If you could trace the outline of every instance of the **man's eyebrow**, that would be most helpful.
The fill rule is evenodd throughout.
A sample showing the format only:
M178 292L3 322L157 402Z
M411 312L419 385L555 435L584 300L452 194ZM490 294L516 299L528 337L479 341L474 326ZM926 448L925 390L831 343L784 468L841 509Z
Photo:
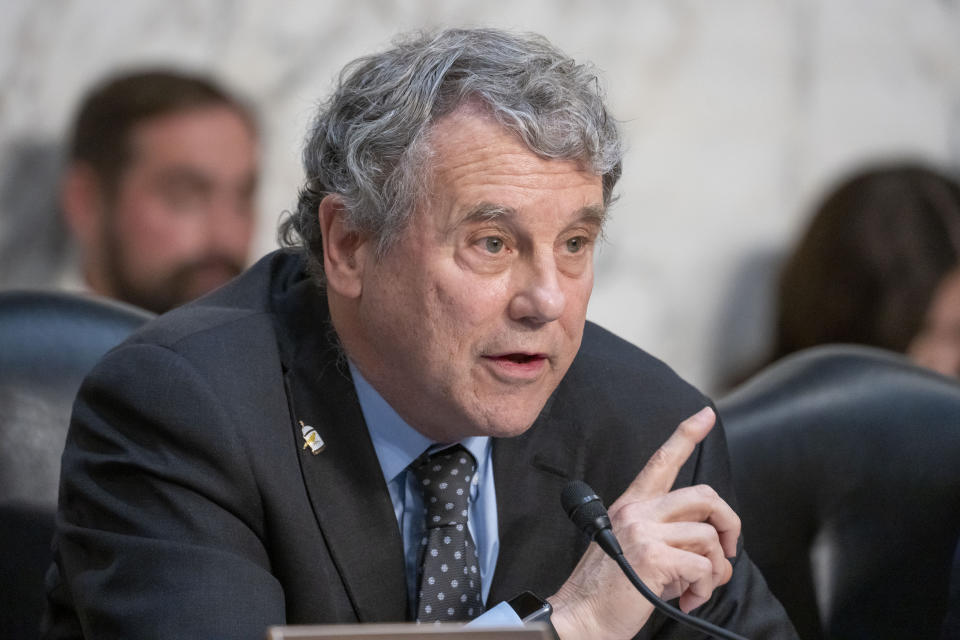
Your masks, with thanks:
M467 211L467 213L463 216L462 221L467 223L474 222L489 222L500 218L512 216L516 214L516 210L511 207L484 202L476 205Z
M498 219L508 217L517 213L513 208L485 202L482 202L470 208L461 216L453 218L449 223L444 230L444 234L450 234L462 225L466 225L489 222Z
M478 222L489 222L501 218L516 215L516 210L511 207L489 203L480 203L470 209L461 219L461 223ZM578 220L595 224L602 228L607 218L606 207L598 204L585 206L579 210Z
M212 187L214 181L205 173L188 166L173 166L160 171L159 178L160 183L165 186L184 185L189 185L190 187L208 189Z
M580 219L586 222L595 224L602 229L607 219L607 208L599 204L583 207L580 211Z

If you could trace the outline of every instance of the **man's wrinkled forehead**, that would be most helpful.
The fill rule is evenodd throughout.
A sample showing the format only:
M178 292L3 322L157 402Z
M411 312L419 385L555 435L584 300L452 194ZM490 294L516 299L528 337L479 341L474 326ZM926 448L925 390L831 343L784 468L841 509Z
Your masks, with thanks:
M420 147L414 155L419 158L419 178L423 183L422 194L429 198L439 184L457 181L469 181L469 176L477 171L497 173L496 162L504 165L503 176L515 179L514 186L520 189L529 187L540 188L542 178L553 176L566 183L571 175L578 174L581 179L596 180L600 196L596 202L583 203L583 217L602 226L606 218L606 207L602 195L602 176L594 171L588 160L580 157L552 157L539 152L528 144L519 133L496 118L486 104L476 98L465 102L452 111L434 121L419 142ZM516 212L510 207L497 203L476 202L469 205L469 210L462 211L464 216L495 218ZM472 136L464 137L464 132L472 132Z

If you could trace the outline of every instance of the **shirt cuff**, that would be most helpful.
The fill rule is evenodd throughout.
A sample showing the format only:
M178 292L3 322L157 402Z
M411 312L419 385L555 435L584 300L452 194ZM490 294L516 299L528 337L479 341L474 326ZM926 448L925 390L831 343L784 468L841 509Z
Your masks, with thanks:
M524 624L511 605L504 600L474 619L465 625L478 628L495 627L522 627Z

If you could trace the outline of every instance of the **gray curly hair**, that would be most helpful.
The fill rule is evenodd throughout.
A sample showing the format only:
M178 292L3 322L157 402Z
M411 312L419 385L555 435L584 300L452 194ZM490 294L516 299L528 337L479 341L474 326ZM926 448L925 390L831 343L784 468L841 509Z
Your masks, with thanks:
M279 234L282 245L303 247L312 274L323 283L322 235L318 217L319 202L328 194L339 194L345 206L347 227L373 235L380 255L387 249L426 190L424 166L430 156L429 135L431 124L468 101L480 101L501 125L518 135L533 152L543 157L574 160L602 177L604 204L609 204L621 170L622 150L617 124L607 111L594 67L573 61L538 34L516 35L493 29L449 29L438 33L417 33L401 36L390 50L353 61L342 70L335 92L320 108L309 132L303 154L306 178L295 210L282 223Z

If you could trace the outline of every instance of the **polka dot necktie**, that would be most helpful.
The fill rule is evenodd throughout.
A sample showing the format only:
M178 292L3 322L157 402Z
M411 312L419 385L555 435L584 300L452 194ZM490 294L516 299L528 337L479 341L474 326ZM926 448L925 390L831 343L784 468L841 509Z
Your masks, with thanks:
M426 522L420 550L421 562L418 580L418 597L417 620L421 622L468 621L483 612L480 577L476 548L467 525L470 489L476 466L473 456L459 444L415 461L411 467L423 492Z

